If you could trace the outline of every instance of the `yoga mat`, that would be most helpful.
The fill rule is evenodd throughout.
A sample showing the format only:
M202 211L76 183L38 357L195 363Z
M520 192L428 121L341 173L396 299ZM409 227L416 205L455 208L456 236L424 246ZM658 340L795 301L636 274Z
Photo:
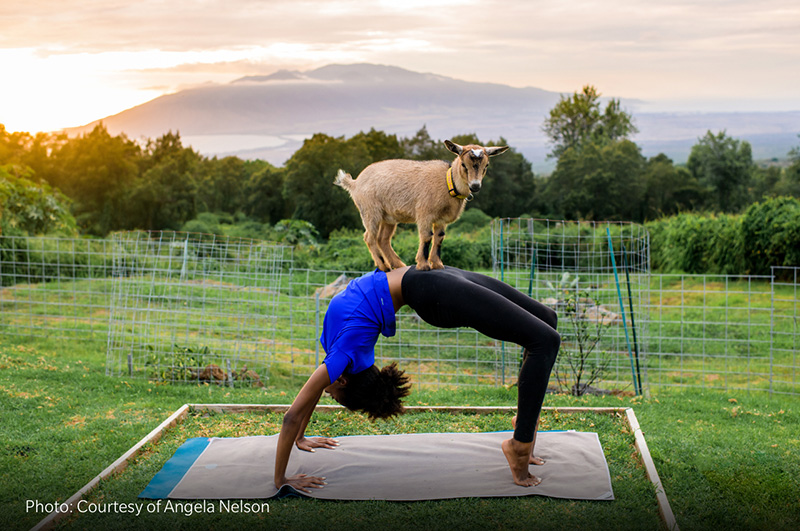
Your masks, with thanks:
M341 445L335 449L318 449L313 453L293 449L286 476L302 473L325 477L328 484L323 489L311 489L310 496L318 499L411 501L471 497L500 497L533 495L586 500L614 500L607 463L596 433L568 431L538 432L535 455L547 461L543 466L530 465L530 472L544 480L539 486L526 488L514 484L509 467L500 447L502 441L511 437L512 432L470 433L435 433L337 437ZM201 499L268 499L280 494L273 484L275 449L278 435L235 438L194 438L183 444L138 497L142 498Z

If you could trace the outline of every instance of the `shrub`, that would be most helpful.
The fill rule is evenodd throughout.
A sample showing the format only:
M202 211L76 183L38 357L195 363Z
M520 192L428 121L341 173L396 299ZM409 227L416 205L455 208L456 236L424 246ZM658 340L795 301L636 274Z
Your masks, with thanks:
M31 180L33 173L29 168L10 165L0 166L0 235L31 235L56 234L64 236L73 236L77 234L77 223L69 211L69 199L60 192L43 183L36 183Z
M679 215L646 224L651 236L651 264L654 271L678 271L690 273L730 274L738 274L743 272L741 236L740 230L741 216L725 215L679 214Z
M332 232L327 243L320 246L317 253L313 258L311 266L317 269L324 269L354 271L366 271L374 269L374 264L365 243L361 232L351 229L339 229Z
M691 273L724 274L771 274L771 266L800 265L800 201L794 198L782 197L751 205L743 215L718 215L684 214L651 222L646 225L651 235L651 264L654 271L677 271Z
M745 267L750 274L770 274L770 266L793 265L800 265L800 200L788 197L780 197L751 205L746 211L742 220L742 235Z
M451 234L461 234L477 232L490 227L492 218L490 217L481 210L477 208L467 208L459 219L451 225L447 227L447 231Z

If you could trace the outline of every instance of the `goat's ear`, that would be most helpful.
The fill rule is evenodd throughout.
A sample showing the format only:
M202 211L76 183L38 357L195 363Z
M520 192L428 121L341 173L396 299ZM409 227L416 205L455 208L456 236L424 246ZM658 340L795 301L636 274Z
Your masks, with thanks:
M493 147L488 147L487 146L486 151L489 157L504 153L508 148L508 146L497 146Z
M451 140L445 140L444 142L447 149L457 155L461 155L463 151L463 147L450 141Z

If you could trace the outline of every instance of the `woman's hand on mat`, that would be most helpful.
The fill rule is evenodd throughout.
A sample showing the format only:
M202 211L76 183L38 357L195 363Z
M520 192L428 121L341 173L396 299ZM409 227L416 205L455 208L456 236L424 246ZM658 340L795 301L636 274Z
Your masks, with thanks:
M340 445L338 441L334 439L325 437L309 438L302 437L295 442L298 449L310 452L314 452L314 448L324 448L333 449Z
M283 484L288 485L297 490L308 493L310 492L307 488L315 488L320 489L327 484L324 477L309 476L305 474L300 474L286 478Z

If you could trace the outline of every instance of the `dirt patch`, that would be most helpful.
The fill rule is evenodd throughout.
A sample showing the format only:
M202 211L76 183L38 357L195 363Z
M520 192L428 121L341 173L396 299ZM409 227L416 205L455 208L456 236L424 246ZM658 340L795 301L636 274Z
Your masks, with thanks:
M64 424L67 426L71 426L81 428L85 427L86 417L79 415L74 415L69 421Z

